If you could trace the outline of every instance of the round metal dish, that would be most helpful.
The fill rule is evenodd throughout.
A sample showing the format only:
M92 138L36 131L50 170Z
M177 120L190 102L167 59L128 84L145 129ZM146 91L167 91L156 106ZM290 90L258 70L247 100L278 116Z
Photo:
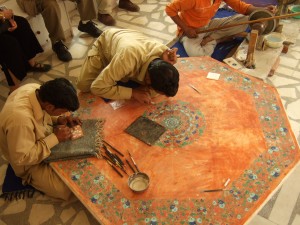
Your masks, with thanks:
M129 175L128 181L128 185L130 189L136 192L141 192L147 189L149 185L150 180L147 174L139 172L137 173L135 173L130 176Z
M269 34L264 37L264 39L267 45L272 48L278 48L282 47L283 43L286 39L286 37L281 33L273 32Z
M250 21L255 20L266 18L273 17L274 15L270 12L267 10L256 10L249 15L249 19ZM265 21L263 23L265 28L264 29L263 33L264 35L272 32L276 28L277 24L275 19L267 21ZM250 26L251 28L251 23Z

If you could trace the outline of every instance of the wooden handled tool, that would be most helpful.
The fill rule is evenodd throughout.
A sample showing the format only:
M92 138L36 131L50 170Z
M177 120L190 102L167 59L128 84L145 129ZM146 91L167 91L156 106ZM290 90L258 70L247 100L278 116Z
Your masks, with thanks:
M258 31L256 30L252 30L250 34L250 39L248 47L247 56L247 57L244 63L245 67L251 69L255 69L255 63L254 54L257 41L258 35Z
M223 26L213 28L204 30L199 29L198 28L196 32L199 34L201 33L205 33L217 30L219 30L236 26L247 24L258 23L267 21L271 20L278 19L286 18L295 16L300 15L300 11L299 13L294 13L288 14L277 16L270 17L264 18L253 20L245 21L243 22L230 24Z

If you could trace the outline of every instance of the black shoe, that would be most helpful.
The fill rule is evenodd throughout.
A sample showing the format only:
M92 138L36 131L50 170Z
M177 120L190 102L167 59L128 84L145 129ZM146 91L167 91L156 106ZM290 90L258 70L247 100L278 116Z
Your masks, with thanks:
M97 38L98 37L101 35L102 31L96 27L95 23L91 21L90 21L85 24L82 23L82 21L80 21L78 27L78 29L79 31L87 33L93 37Z
M29 70L33 72L47 72L52 68L51 65L47 64L44 64L36 62Z
M63 41L59 41L55 43L52 47L53 51L56 53L58 58L62 61L67 62L71 60L72 60L72 56L68 50L68 48L61 42Z
M112 26L116 24L116 22L114 18L109 14L102 14L98 13L98 20L102 23L108 26Z
M119 0L119 8L127 10L133 12L138 12L140 11L140 7L136 4L133 3L129 0Z

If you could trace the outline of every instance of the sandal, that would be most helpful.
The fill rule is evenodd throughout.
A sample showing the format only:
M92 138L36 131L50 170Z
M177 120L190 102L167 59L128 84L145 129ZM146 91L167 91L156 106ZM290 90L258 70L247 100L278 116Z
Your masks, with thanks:
M47 64L38 63L34 63L36 64L30 68L30 71L37 72L47 72L52 68L51 65Z

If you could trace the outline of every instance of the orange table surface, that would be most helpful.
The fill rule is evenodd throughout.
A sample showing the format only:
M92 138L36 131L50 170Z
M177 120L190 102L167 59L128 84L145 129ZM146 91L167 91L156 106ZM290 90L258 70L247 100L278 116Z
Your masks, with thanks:
M101 224L190 224L243 224L263 203L295 165L299 160L299 147L293 133L276 89L260 80L240 73L224 64L207 57L180 58L176 66L180 73L180 87L177 95L171 99L161 96L153 99L154 104L144 105L132 100L126 102L124 106L115 110L100 98L89 94L80 94L81 106L77 113L82 119L105 118L104 131L105 140L124 154L123 161L130 160L127 150L131 153L140 170L150 177L149 189L141 193L132 192L127 185L128 176L123 173L123 179L102 159L92 158L51 163L51 165L70 188ZM123 131L140 115L150 118L168 129L152 147ZM231 181L225 191L205 193L202 190L223 188L228 177ZM209 72L221 74L219 80L213 80L206 77ZM197 88L200 93L191 88L190 84ZM127 167L127 173L132 171Z

